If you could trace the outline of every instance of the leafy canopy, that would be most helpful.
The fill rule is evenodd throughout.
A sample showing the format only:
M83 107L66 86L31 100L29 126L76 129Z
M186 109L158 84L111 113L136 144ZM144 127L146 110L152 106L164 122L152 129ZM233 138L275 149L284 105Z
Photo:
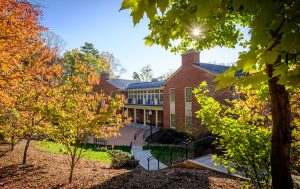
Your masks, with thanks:
M246 50L240 53L239 59L236 64L223 74L217 77L216 81L219 81L221 87L225 87L237 83L255 86L268 78L265 72L266 64L274 64L278 58L282 62L274 66L275 70L272 77L280 77L279 83L282 83L298 87L300 82L299 54L300 48L300 36L299 32L300 26L299 14L300 2L295 0L281 1L264 0L266 1L255 0L251 1L237 0L228 1L224 0L213 0L209 1L201 0L123 0L121 10L126 9L130 9L134 24L137 24L143 17L145 12L150 21L149 28L150 34L144 38L147 45L158 44L167 49L170 49L175 52L185 51L189 48L194 48L198 50L213 48L217 46L233 48L237 45L242 45ZM247 75L239 79L233 76L237 70L242 70ZM249 29L249 39L242 35L241 30L242 26ZM198 30L199 35L193 35L194 29Z

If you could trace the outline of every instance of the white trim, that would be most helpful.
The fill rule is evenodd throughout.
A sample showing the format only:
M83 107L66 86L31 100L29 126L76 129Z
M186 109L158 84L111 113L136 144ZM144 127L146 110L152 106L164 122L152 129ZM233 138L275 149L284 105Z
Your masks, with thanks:
M162 86L158 88L145 88L131 89L126 89L126 91L139 91L152 90L161 90L165 87L163 86Z
M169 98L169 124L170 128L176 129L176 88L169 88L167 96L168 94ZM175 117L175 124L174 122L175 126L173 128L171 124L172 120L171 122L171 117L172 113ZM173 90L174 90L174 101L171 101L171 95L170 91ZM175 111L171 111L171 107L175 107L174 108L174 110ZM173 110L173 108L172 109Z
M193 89L193 87L185 87L184 90L184 102L186 103L187 102L186 99L186 89L189 88ZM191 104L192 102L192 90L191 92Z
M128 104L124 106L127 108L134 108L139 109L154 110L159 110L163 111L163 105L153 106L138 105L131 104L133 105Z
M110 80L104 80L106 81L113 86L120 90L122 90L122 89L110 82L108 81ZM100 84L101 86L101 83ZM125 89L126 91L126 88Z
M171 117L172 113L170 113L170 125L169 123L170 127L170 128L175 129L176 129L176 117L176 113L172 114L175 116L175 126L173 127L172 128L171 121Z
M174 74L175 76L182 68L182 66L180 66L167 80L163 83L163 85L167 85L166 84L173 76L174 78Z
M172 102L176 103L176 88L172 87L173 88L169 88L168 94L169 92L168 96L169 94L169 102L171 103ZM174 91L174 101L171 101L171 95L170 97L171 92L170 94L171 89L174 89L175 93Z
M188 128L187 123L187 118L186 120L187 117L191 117L192 120L191 125L192 128L193 124L193 116L189 116L185 115L185 128L186 130Z
M217 74L204 69L197 66L193 64L193 66L201 70L214 75L215 77Z

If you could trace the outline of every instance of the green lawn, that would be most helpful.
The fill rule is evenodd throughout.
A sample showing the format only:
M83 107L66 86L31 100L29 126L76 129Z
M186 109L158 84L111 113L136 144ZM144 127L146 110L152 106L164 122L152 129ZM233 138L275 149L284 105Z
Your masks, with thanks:
M157 160L159 155L159 161L165 164L170 165L170 160L172 154L172 160L173 162L177 160L182 159L182 156L185 157L185 148L176 147L160 146L150 146L150 151L153 156L154 156ZM144 150L148 150L148 146L144 146L143 148Z
M111 162L111 160L107 152L99 151L99 149L96 145L92 144L87 144L81 147L84 149L82 158L87 159L96 160L106 164L110 164ZM35 146L38 149L49 152L59 154L67 154L65 149L63 145L55 142L49 141L37 141ZM114 146L115 151L116 150L120 150L128 152L130 152L130 147L128 146ZM110 151L111 147L112 146L107 146Z

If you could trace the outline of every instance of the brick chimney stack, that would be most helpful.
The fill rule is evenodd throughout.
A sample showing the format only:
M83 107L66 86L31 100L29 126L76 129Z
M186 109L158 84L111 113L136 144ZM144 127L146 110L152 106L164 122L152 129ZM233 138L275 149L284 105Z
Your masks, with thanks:
M182 54L182 67L187 67L192 66L193 63L199 63L200 61L200 52L193 49L191 49L186 52L187 53Z
M103 72L100 72L100 81L103 80L109 80L109 72L105 71L101 71Z

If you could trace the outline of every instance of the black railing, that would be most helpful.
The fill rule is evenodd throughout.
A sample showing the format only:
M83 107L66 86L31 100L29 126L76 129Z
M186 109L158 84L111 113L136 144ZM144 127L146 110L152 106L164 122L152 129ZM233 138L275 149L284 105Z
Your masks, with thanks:
M134 139L133 137L134 141L135 141L139 135L140 135L145 132L144 129L139 129L134 135Z
M156 159L152 156L151 156L147 158L147 163L148 161L147 167L149 171L150 169L150 161L154 159ZM160 170L160 155L158 154L157 158L157 162L158 170Z
M150 124L150 128L145 131L143 135L143 140L144 140L148 137L159 131L161 128L162 127L156 126L151 126Z

